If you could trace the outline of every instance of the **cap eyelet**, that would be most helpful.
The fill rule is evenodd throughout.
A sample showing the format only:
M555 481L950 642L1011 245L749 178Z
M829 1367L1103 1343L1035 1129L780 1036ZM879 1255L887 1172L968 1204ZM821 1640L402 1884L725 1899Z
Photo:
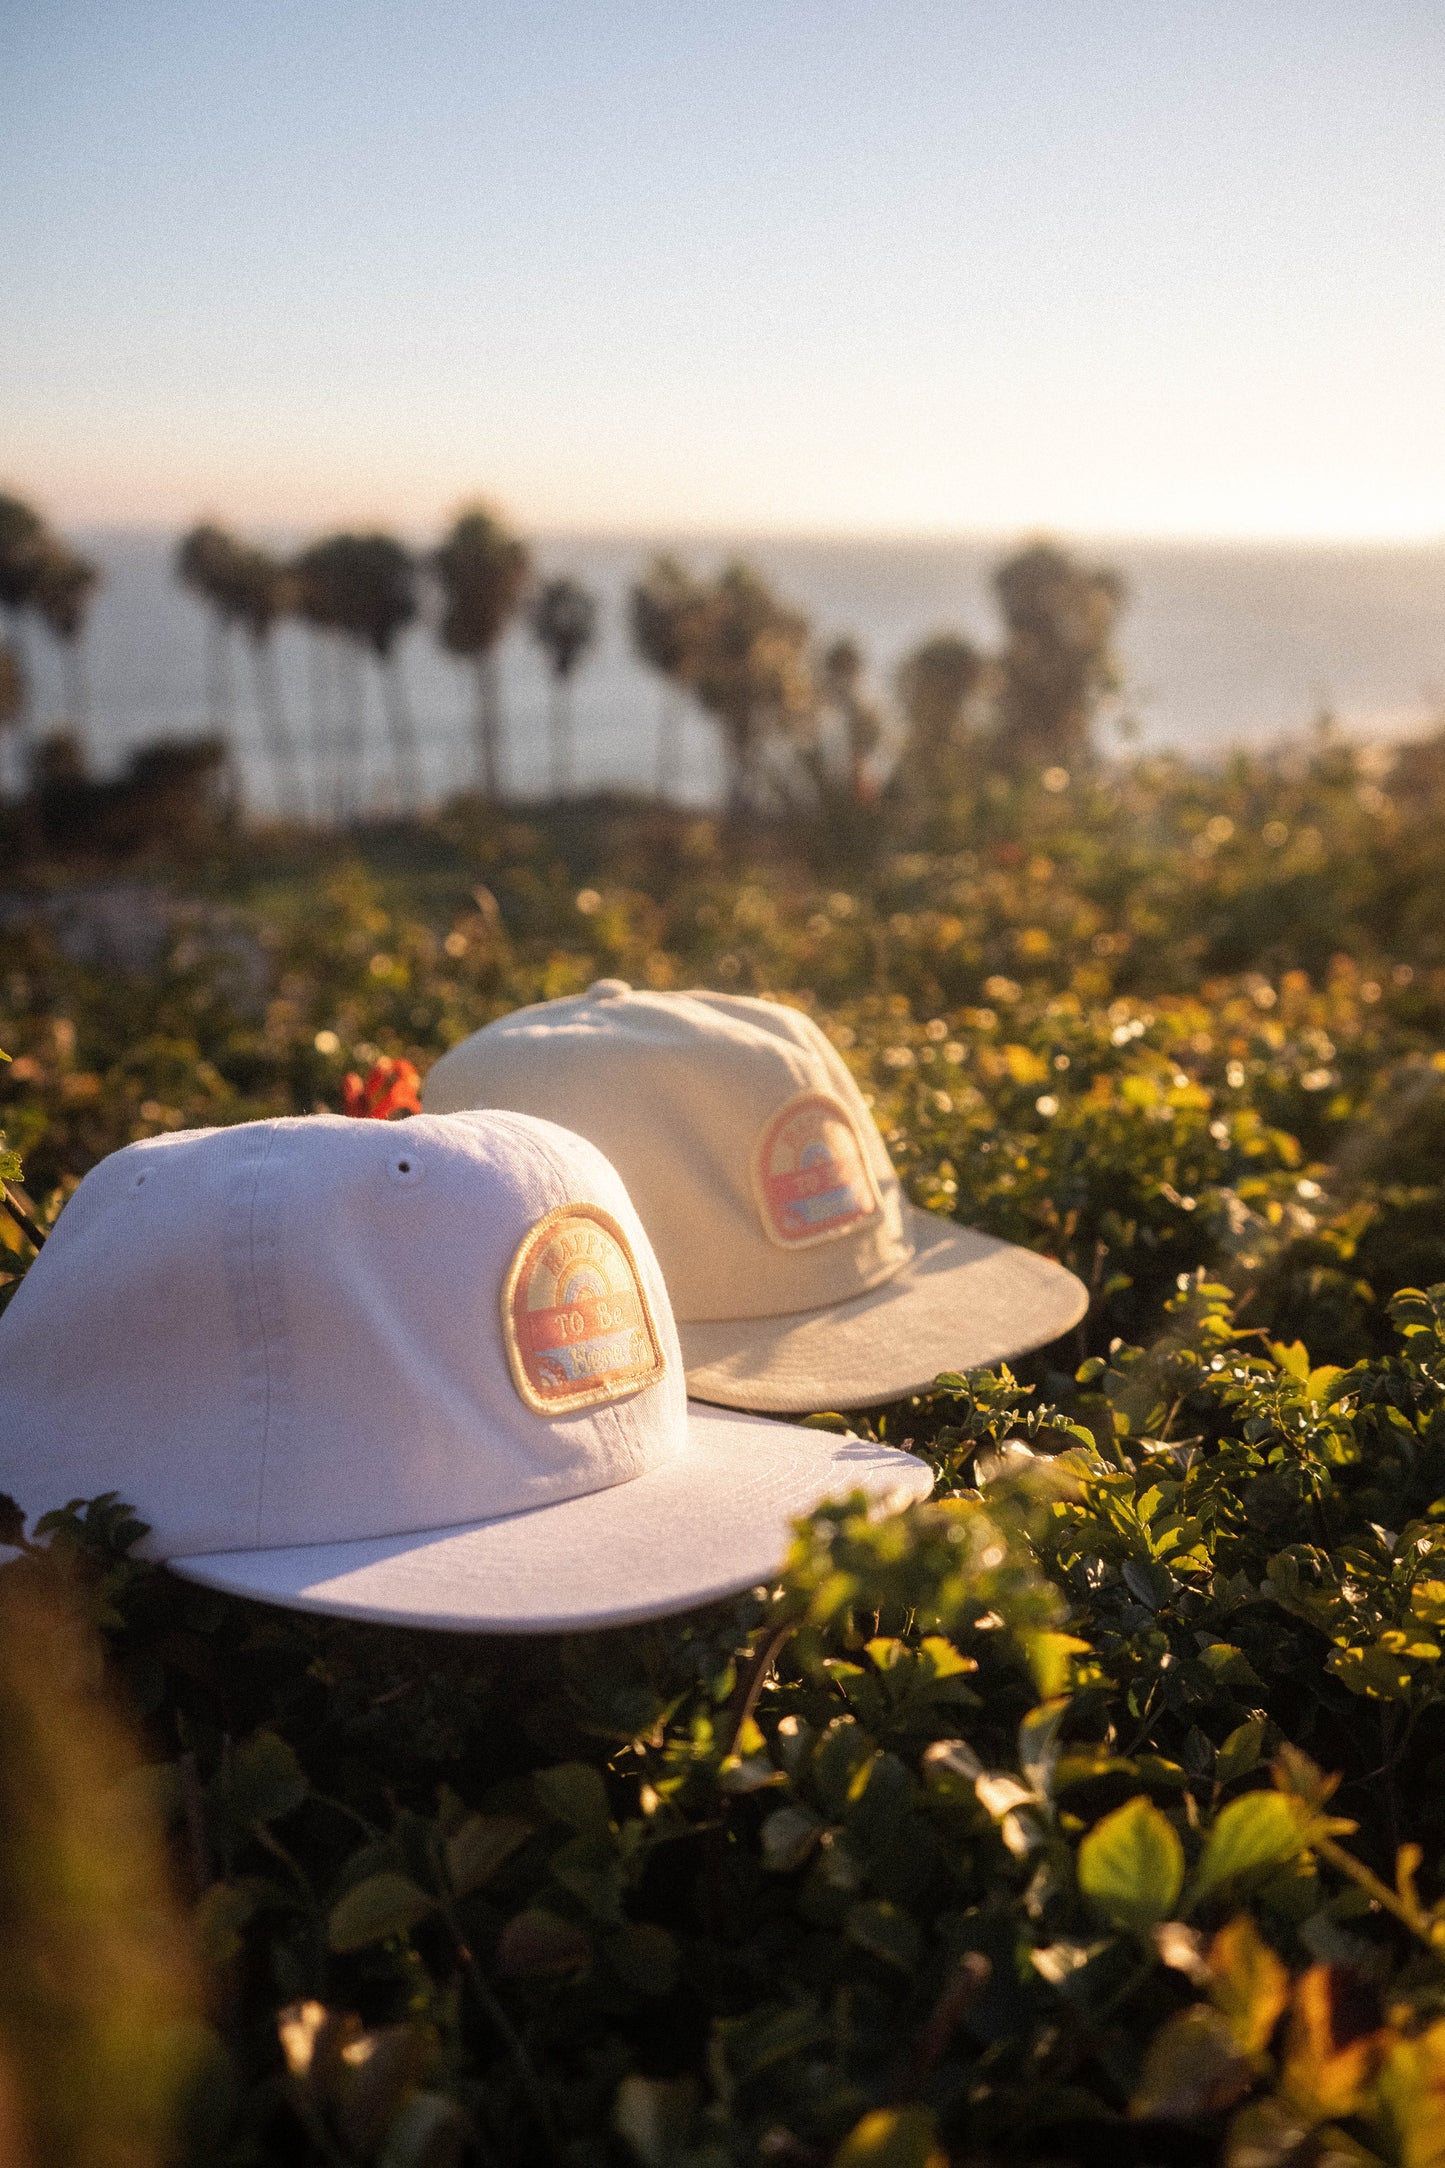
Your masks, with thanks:
M414 1150L407 1150L399 1153L389 1161L387 1170L391 1180L400 1186L413 1186L423 1179L424 1165Z

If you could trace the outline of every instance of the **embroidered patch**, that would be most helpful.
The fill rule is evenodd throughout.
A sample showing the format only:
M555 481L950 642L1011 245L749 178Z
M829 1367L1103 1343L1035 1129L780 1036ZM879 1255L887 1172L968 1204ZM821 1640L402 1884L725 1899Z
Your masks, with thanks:
M755 1186L766 1234L780 1246L799 1247L834 1239L873 1217L878 1209L878 1196L854 1124L842 1103L824 1092L808 1091L788 1102L766 1123L754 1157Z
M591 1204L573 1202L546 1214L527 1234L514 1257L503 1291L503 1330L514 1381L524 1402L541 1413L561 1412L626 1397L662 1376L666 1362L627 1236L610 1214Z

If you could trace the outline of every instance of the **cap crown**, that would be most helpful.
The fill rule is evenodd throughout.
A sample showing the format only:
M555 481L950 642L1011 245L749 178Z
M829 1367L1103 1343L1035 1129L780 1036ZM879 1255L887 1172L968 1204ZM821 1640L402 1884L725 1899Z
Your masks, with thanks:
M911 1256L899 1185L874 1121L843 1061L813 1020L797 1009L738 995L633 991L620 981L601 981L586 994L524 1008L485 1027L438 1060L422 1088L427 1109L512 1108L561 1123L596 1143L621 1173L661 1261L677 1318L684 1323L765 1317L836 1304L893 1276Z
M596 1148L540 1119L494 1112L386 1123L317 1116L160 1136L113 1154L84 1179L0 1323L0 1485L32 1512L119 1487L153 1529L145 1549L161 1557L388 1536L491 1519L622 1483L671 1457L684 1435L686 1408L681 1359L661 1272L621 1180Z

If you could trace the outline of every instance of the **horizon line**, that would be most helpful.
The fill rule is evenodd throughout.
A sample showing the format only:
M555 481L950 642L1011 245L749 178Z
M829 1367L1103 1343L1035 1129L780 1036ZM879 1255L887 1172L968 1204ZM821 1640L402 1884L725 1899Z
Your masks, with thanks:
M890 545L1020 547L1040 541L1100 547L1346 550L1428 550L1445 548L1445 526L1429 532L1355 532L1309 533L1090 527L1043 521L973 527L750 526L735 522L709 524L527 522L510 518L502 506L499 513L524 540L631 544L642 547L670 544ZM452 514L424 529L414 522L379 515L329 520L222 519L220 523L269 534L389 530L408 538L444 532ZM172 537L216 513L199 511L194 520L82 518L58 522L79 534Z

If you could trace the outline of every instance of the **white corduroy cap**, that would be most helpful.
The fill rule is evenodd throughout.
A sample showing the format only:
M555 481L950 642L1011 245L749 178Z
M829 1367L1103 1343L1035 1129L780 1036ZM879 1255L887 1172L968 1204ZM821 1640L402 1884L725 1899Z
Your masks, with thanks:
M671 1307L659 1266L621 1179L596 1147L546 1120L495 1111L388 1123L317 1116L158 1136L115 1153L84 1179L0 1323L0 1486L32 1514L72 1499L118 1490L151 1528L141 1552L208 1586L301 1609L454 1630L553 1631L661 1617L768 1580L780 1564L793 1518L857 1488L888 1504L925 1496L932 1475L915 1457L858 1441L688 1407Z
M941 1372L995 1361L1047 1343L1075 1325L1088 1305L1084 1286L1059 1263L913 1207L904 1197L878 1129L846 1065L811 1017L784 1004L707 992L649 993L608 978L581 995L523 1008L484 1027L439 1059L422 1086L426 1109L509 1108L563 1123L597 1143L621 1173L658 1253L673 1302L691 1394L726 1406L782 1413L867 1406L920 1389Z

